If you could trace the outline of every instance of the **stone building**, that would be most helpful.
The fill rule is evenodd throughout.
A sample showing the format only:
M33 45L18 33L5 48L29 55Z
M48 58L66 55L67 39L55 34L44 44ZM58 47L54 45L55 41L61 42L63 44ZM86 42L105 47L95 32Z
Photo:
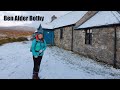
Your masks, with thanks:
M54 28L54 42L56 46L63 48L67 50L69 50L73 51L73 42L74 28L77 27L83 23L97 13L99 11L75 11L71 12L55 20L50 24L55 25Z
M74 29L73 42L73 51L83 55L86 56L87 56L95 60L100 61L113 65L115 67L120 67L120 44L120 14L116 11L100 11L96 13L96 14L81 25L75 30Z
M73 32L75 25L76 27L78 26L84 22L96 13L98 11L73 11L69 13L64 15L65 16L58 17L60 18L55 18L54 20L52 19L56 16L52 16L51 19L52 22L49 23L45 25L42 25L42 27L53 30L54 32L54 45L58 46L59 47L63 48L67 50L73 50Z
M93 59L99 61L107 63L112 65L115 67L120 67L120 27L120 13L117 11L74 11L60 17L49 23L50 27L51 25L54 32L54 45L55 45L61 48L72 51L85 56Z
M76 21L77 22L88 12L86 11L73 11L75 12L71 12L53 21L51 24L54 25L54 41L55 45L61 48L68 50L72 50L73 48L73 44L72 46L73 42L73 34L74 26L76 25Z

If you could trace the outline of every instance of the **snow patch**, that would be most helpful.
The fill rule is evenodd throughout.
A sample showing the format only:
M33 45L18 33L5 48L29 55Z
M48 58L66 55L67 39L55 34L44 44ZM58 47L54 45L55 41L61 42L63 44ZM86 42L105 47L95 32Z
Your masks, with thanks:
M74 53L73 52L64 50L55 46L51 47L47 47L46 51L45 52L41 63L39 76L40 76L41 79L120 79L120 69L116 69L110 66L99 63L91 59L87 58L84 57ZM3 52L0 52L0 59L3 59L1 60L0 61L0 79L31 79L32 77L33 64L32 53L28 50L30 50L31 43L32 42L28 41L25 43L21 42L17 42L6 44L5 44L2 46L0 46L0 50Z
M71 12L70 12L60 17L49 23L45 24L42 25L43 28L52 29L61 27L74 24L82 18L87 12L88 11L73 11Z

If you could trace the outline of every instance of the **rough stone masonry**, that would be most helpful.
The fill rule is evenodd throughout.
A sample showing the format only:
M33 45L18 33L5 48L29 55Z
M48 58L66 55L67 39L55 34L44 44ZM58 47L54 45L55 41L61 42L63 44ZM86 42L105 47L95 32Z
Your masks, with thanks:
M89 45L85 44L85 32L84 28L83 30L73 30L73 52L75 52L79 54L84 55L86 57L88 57L94 59L94 60L103 62L113 65L114 55L114 38L115 38L114 34L115 28L111 26L110 27L106 27L96 28L91 29L92 31L92 45ZM72 27L68 26L70 27L64 27L63 30L63 37L64 38L60 39L60 27L59 29L55 29L54 33L55 35L54 42L55 40L55 45L59 47L67 50L71 50L72 40ZM120 67L120 26L117 26L116 30L117 32L117 46L116 55L117 67Z
M78 53L87 57L89 57L95 60L100 61L113 65L114 55L114 38L115 38L114 34L115 28L111 26L112 27L104 27L91 29L92 31L92 45L89 45L85 44L85 30L74 30L73 45L73 51ZM118 26L117 29L117 51L116 49L117 53L116 51L117 55L116 53L117 58L116 59L117 63L116 63L118 68L119 66L120 68L120 26Z

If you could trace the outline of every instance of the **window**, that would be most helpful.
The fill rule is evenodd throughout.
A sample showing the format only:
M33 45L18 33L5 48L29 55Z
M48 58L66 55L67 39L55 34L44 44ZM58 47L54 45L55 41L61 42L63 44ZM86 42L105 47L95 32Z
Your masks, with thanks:
M64 38L63 37L63 28L61 28L60 31L60 39Z
M90 44L91 46L92 42L92 30L88 29L90 30L85 30L85 44Z

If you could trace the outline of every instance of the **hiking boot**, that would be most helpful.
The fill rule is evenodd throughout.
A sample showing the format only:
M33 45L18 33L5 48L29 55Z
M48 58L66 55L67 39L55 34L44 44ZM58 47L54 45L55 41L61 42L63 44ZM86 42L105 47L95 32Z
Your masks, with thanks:
M32 80L33 79L40 79L38 75L38 73L37 73L33 74Z
M33 74L32 79L37 79L36 76L36 74Z
M39 79L40 79L38 75L38 73L36 73L36 78Z

